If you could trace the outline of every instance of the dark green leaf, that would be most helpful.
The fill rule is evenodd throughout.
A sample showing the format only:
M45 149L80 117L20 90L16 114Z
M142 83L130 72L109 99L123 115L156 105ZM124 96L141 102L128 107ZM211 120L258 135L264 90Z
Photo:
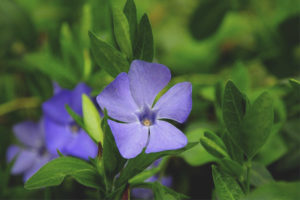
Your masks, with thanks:
M65 107L67 111L70 115L81 128L85 129L84 122L83 123L83 118L76 113L71 109L69 105L66 105Z
M122 171L119 178L117 179L116 183L117 187L119 187L127 183L128 180L134 176L138 174L147 168L148 166L161 157L168 155L175 155L185 151L193 147L198 143L196 142L194 143L190 143L186 146L183 148L176 150L172 150L146 154L147 153L143 152L136 157L132 159L128 160L128 162L126 166Z
M134 48L134 55L135 59L146 60L144 61L152 62L154 54L154 46L152 30L150 22L147 15L145 14L144 14L139 24L137 32L137 37Z
M270 182L274 182L274 180L272 176L265 166L264 166L261 164L256 162L252 162L252 165L250 175L250 183L256 187L266 184Z
M232 138L234 142L238 142L237 138L241 137L240 136L240 131L241 123L243 119L247 109L247 103L248 105L247 97L239 91L240 90L236 87L232 81L228 81L225 87L223 102L223 119L226 126L229 131Z
M233 200L240 200L244 195L242 190L239 185L234 178L230 176L219 170L216 166L212 166L212 170L213 178L217 194L217 195L220 199Z
M299 199L300 195L300 189L299 191L300 186L300 182L299 181L297 182L288 182L290 183L282 182L273 182L262 186L256 189L243 199L244 200L291 200L295 200Z
M151 168L153 169L146 170L138 174L129 180L129 183L132 185L136 185L134 184L140 183L153 176L157 173L159 172L160 168Z
M215 33L219 28L220 27L227 12L230 8L230 2L226 0L222 1L214 0L204 0L206 1L201 1L199 5L195 10L190 22L190 30L192 34L196 39L200 40L205 39Z
M234 177L239 179L240 178L243 176L244 170L243 168L238 162L228 159L225 158L220 161L220 166L223 171Z
M114 28L114 35L119 46L121 51L122 52L128 57L126 58L132 59L133 52L132 51L132 45L130 33L130 29L129 24L125 15L119 8L119 7L113 4L112 7L113 24Z
M217 157L220 158L228 157L227 151L225 146L221 139L217 136L214 134L210 132L205 132L203 137L201 137L200 141L202 145L208 152Z
M97 189L104 189L102 184L100 175L99 175L94 167L90 164L80 159L72 157L60 157L49 162L45 165L36 173L25 183L25 189L35 189L47 187L60 185L66 176L72 176L76 181L85 186L90 187Z
M90 35L92 53L93 53L96 63L101 67L107 72L114 77L116 77L119 73L123 72L127 72L129 68L129 64L125 57L117 50L96 36L91 32L89 32L89 37Z
M139 187L152 189L152 190L154 194L154 199L157 200L166 200L164 199L173 200L180 200L189 198L189 197L183 194L175 192L175 191L167 187L156 181L157 182L146 182L135 185L134 187Z
M273 101L271 96L267 93L263 93L263 94L259 96L251 106L244 119L242 123L240 135L236 141L244 151L248 158L252 158L264 144L265 144L272 129L274 116L273 107Z
M106 184L108 185L108 189L112 187L112 182L117 173L121 172L120 171L123 167L126 161L120 154L115 142L114 138L112 134L109 126L107 122L108 117L106 111L104 111L104 118L103 118L101 126L104 133L103 152L103 162L105 174Z
M131 40L132 44L132 48L134 45L134 41L136 36L137 26L137 15L136 6L134 2L134 0L127 0L123 11L127 18L129 24Z

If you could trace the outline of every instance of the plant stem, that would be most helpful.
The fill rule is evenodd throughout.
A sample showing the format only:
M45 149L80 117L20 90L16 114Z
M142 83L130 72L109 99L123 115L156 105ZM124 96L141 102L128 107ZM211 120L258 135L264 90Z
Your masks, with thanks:
M251 160L247 160L249 161L246 163L247 170L246 185L246 193L247 195L250 191L250 179L251 165Z

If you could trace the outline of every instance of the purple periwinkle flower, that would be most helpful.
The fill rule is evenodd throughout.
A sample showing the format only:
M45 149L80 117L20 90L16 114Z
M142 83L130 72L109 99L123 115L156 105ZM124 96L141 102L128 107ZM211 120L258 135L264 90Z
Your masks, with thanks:
M171 124L162 119L169 119L182 123L187 119L192 107L192 84L188 82L179 83L170 88L154 105L154 101L159 92L167 85L171 78L171 74L168 68L161 64L145 62L138 60L134 60L131 64L128 74L124 73L120 73L113 82L108 85L97 97L97 101L102 109L107 109L108 115L114 119L124 123L108 120L108 123L110 127L121 155L125 158L129 159L135 157L142 152L143 148L146 148L145 152L149 153L182 148L187 144L187 138L181 131Z
M84 159L88 159L88 157L95 157L97 154L97 146L83 129L79 127L65 109L65 105L68 104L77 114L82 115L82 94L90 94L91 90L88 86L83 83L79 83L73 91L61 88L57 85L55 85L54 90L54 96L43 104L42 106L45 117L45 123L46 145L50 152L56 155L58 149L62 154L67 155L78 157Z
M33 122L29 121L23 122L18 124L13 127L13 131L17 139L21 142L21 146L13 145L10 146L7 151L7 161L11 162L15 156L17 156L11 171L12 174L24 174L23 178L24 182L27 180L45 164L49 161L58 155L51 154L46 147L45 142L44 128L43 124L43 120L38 123Z

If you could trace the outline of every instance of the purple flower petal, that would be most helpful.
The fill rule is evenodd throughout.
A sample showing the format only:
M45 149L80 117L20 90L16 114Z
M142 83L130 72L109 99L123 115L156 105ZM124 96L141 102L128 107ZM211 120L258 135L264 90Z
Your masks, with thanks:
M14 174L19 174L24 172L31 168L37 158L38 155L36 151L33 151L22 149L18 154L14 164L11 170L11 173Z
M67 104L70 104L72 95L72 92L68 90L64 89L59 92L59 93L55 95L47 101L43 103L42 108L45 115L46 116L58 122L63 123L68 123L72 121L72 119L65 108L66 103Z
M76 137L74 138L73 139L71 143L66 146L65 151L67 155L69 155L81 158L87 160L89 157L94 158L97 156L97 152L98 150L97 146L93 140L89 137L87 133L82 130L80 130L80 131Z
M44 120L45 126L45 131L46 145L49 152L56 155L57 153L57 149L63 153L64 153L64 149L65 145L69 143L70 140L72 140L72 134L68 124L62 124L58 123L47 117L46 116Z
M103 111L105 107L106 108L109 116L117 120L125 122L133 122L138 120L136 115L134 114L138 109L138 108L133 99L130 92L129 85L128 75L125 73L120 73L113 82L108 85L97 97L97 102Z
M171 150L178 149L184 147L187 143L187 139L185 135L178 129L169 123L161 120L157 120L155 125L151 126L150 127L150 136L149 143L147 147L145 152L147 153L158 152L167 150Z
M32 166L32 167L25 172L23 177L23 181L25 182L33 175L42 167L48 162L50 161L50 156L44 156L42 157L37 157Z
M57 82L54 82L52 83L53 87L53 93L54 95L58 94L61 90L63 90Z
M182 123L186 120L192 108L192 87L191 83L187 82L183 82L175 85L166 92L158 101L154 107L154 110L158 110L157 117L159 119L171 119L176 121Z
M12 145L8 147L6 154L6 158L7 162L11 162L14 157L21 151L20 147L19 147L15 145Z
M42 122L37 123L30 121L26 121L17 124L13 127L13 131L17 139L25 145L29 147L33 147L37 148L41 147L44 143L44 133L43 129Z
M70 106L77 114L82 115L82 94L85 94L89 96L91 92L91 88L87 86L87 85L83 83L79 83L72 92L71 103L70 101Z
M140 108L145 106L152 107L155 98L160 91L167 85L171 78L171 74L168 68L162 64L152 63L142 61L138 60L134 60L131 64L131 66L128 74L129 78L131 94L132 94L133 98L139 107Z
M137 155L141 153L147 142L148 136L148 129L146 126L142 126L139 122L126 124L114 122L115 121L108 120L108 123L111 129L111 130L116 142L116 144L120 152L123 157L128 159L136 157Z

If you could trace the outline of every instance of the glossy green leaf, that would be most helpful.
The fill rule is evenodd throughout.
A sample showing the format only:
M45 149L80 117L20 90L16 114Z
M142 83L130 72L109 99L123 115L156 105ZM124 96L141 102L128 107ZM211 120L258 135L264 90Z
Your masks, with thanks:
M205 39L210 36L214 34L219 28L220 27L227 12L229 11L230 7L230 2L226 0L222 1L214 0L206 0L200 2L198 7L195 9L194 13L191 18L190 25L190 30L192 34L196 39L201 40Z
M63 181L66 176L72 176L76 181L85 186L97 189L104 189L101 180L102 179L99 175L94 167L90 164L80 159L72 157L60 157L49 162L45 165L28 180L25 184L25 189L37 189L47 187L60 185Z
M99 112L92 101L90 99L87 95L83 94L82 97L82 104L83 118L84 124L90 135L97 143L100 142L103 144L103 133L101 127L101 120Z
M95 60L97 64L112 76L115 77L120 73L123 72L127 72L129 68L129 64L124 55L116 49L99 38L94 34L90 31L89 34L91 42L91 49Z
M146 60L144 61L152 62L154 54L154 46L152 30L150 22L147 15L145 14L144 14L138 26L137 35L137 37L134 48L134 55L135 59Z
M197 142L195 143L190 143L186 146L183 148L176 150L172 150L146 154L147 153L143 152L136 157L129 160L126 166L122 171L119 178L116 181L117 188L127 183L129 179L133 177L138 174L144 170L151 164L156 160L164 156L171 155L176 155L181 153L193 147L197 144Z
M157 173L159 172L160 168L156 167L157 168L151 168L153 169L146 170L138 174L129 180L129 183L132 185L134 185L142 182L153 176Z
M300 182L299 181L297 182L288 182L290 183L284 182L275 182L269 183L258 188L253 191L247 196L242 200L256 200L260 199L265 200L294 200L299 199L300 193L300 189L299 191L300 186Z
M113 136L110 128L107 122L108 117L105 109L104 114L104 119L103 117L101 126L104 133L103 150L103 156L102 156L105 175L106 183L109 189L110 187L111 189L113 182L114 178L120 171L123 167L126 161L121 155L117 147Z
M214 134L210 132L205 132L203 137L201 137L200 141L203 147L210 153L216 157L221 158L228 157L227 151L225 146L221 139L217 136Z
M124 13L120 10L118 6L112 5L112 15L113 19L114 35L118 45L122 53L123 52L127 57L127 58L131 59L133 54L132 48L132 44L131 40L129 22L128 24L127 18Z
M134 45L134 41L136 36L137 26L138 26L137 21L137 15L136 6L134 2L134 0L127 0L123 11L128 21L130 30L130 36L132 44L132 48Z
M230 176L219 170L216 166L212 166L212 170L213 178L217 194L217 195L220 199L233 200L240 200L244 195L243 191L242 190L239 185L234 178Z

